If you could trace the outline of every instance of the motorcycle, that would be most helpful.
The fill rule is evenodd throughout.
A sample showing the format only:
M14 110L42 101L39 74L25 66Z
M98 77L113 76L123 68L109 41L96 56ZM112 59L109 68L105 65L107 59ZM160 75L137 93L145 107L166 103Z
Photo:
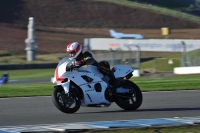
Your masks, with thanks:
M129 80L132 76L133 68L125 65L117 65L112 68L115 76L118 80L120 82L120 86L113 91L112 87L109 82L109 77L101 73L96 66L91 65L87 65L80 67L74 65L75 60L70 60L65 56L58 64L55 71L53 80L52 81L55 85L52 94L52 100L55 106L61 111L65 113L74 113L79 110L80 106L91 107L108 107L114 102L121 108L125 110L135 110L139 108L142 104L143 98L140 88L133 82Z

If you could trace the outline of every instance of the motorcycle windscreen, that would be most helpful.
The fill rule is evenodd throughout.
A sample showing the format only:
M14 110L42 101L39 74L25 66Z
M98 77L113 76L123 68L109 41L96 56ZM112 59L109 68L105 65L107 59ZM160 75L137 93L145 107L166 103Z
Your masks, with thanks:
M60 77L62 77L62 76L66 71L66 67L67 63L64 63L62 64L56 68L54 75L56 79L56 81L62 81L65 79Z

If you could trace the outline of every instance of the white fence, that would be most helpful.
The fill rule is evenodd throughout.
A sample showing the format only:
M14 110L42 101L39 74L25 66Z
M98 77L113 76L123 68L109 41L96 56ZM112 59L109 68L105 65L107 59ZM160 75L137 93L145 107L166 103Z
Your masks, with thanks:
M198 49L200 48L200 40L178 39L143 39L139 40L133 39L124 39L106 38L87 38L89 39L85 39L84 42L85 50L115 50L119 49L124 51L137 50L139 47L140 51L159 51L174 52L183 52L185 46L187 52Z

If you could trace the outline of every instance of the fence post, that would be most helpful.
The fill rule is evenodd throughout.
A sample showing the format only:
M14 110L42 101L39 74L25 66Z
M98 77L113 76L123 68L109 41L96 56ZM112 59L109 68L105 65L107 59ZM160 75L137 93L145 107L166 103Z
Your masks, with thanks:
M123 64L125 60L123 50L120 48L118 48L117 51L119 51L121 55L121 60L117 60L120 61L117 63L122 64ZM117 56L117 58L118 58L118 57Z
M110 48L111 53L112 51L112 56L111 65L113 68L114 64L115 55L115 51Z
M129 55L130 53L129 57L130 55L129 59L129 63L131 67L133 66L132 55L132 50L130 46L127 46L128 50L129 48Z
M156 73L157 60L157 58L154 58L154 73Z
M191 66L190 60L189 59L187 55L186 45L184 41L182 41L183 49L182 57L183 61L183 67L187 66Z
M140 47L137 45L136 44L137 50L137 54L136 61L138 65L138 70L140 74L140 63L141 53L140 55L141 51L140 53Z

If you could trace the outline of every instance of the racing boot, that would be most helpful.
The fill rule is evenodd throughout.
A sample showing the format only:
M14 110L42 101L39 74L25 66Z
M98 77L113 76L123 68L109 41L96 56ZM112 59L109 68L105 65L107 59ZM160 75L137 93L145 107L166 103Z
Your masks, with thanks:
M110 85L112 85L111 90L112 88L112 93L115 94L116 94L118 86L119 87L120 86L119 81L115 81L115 82Z
M108 76L110 79L110 81L112 88L111 88L113 93L116 93L116 89L120 86L120 81L116 79L113 72L111 70L108 75Z

